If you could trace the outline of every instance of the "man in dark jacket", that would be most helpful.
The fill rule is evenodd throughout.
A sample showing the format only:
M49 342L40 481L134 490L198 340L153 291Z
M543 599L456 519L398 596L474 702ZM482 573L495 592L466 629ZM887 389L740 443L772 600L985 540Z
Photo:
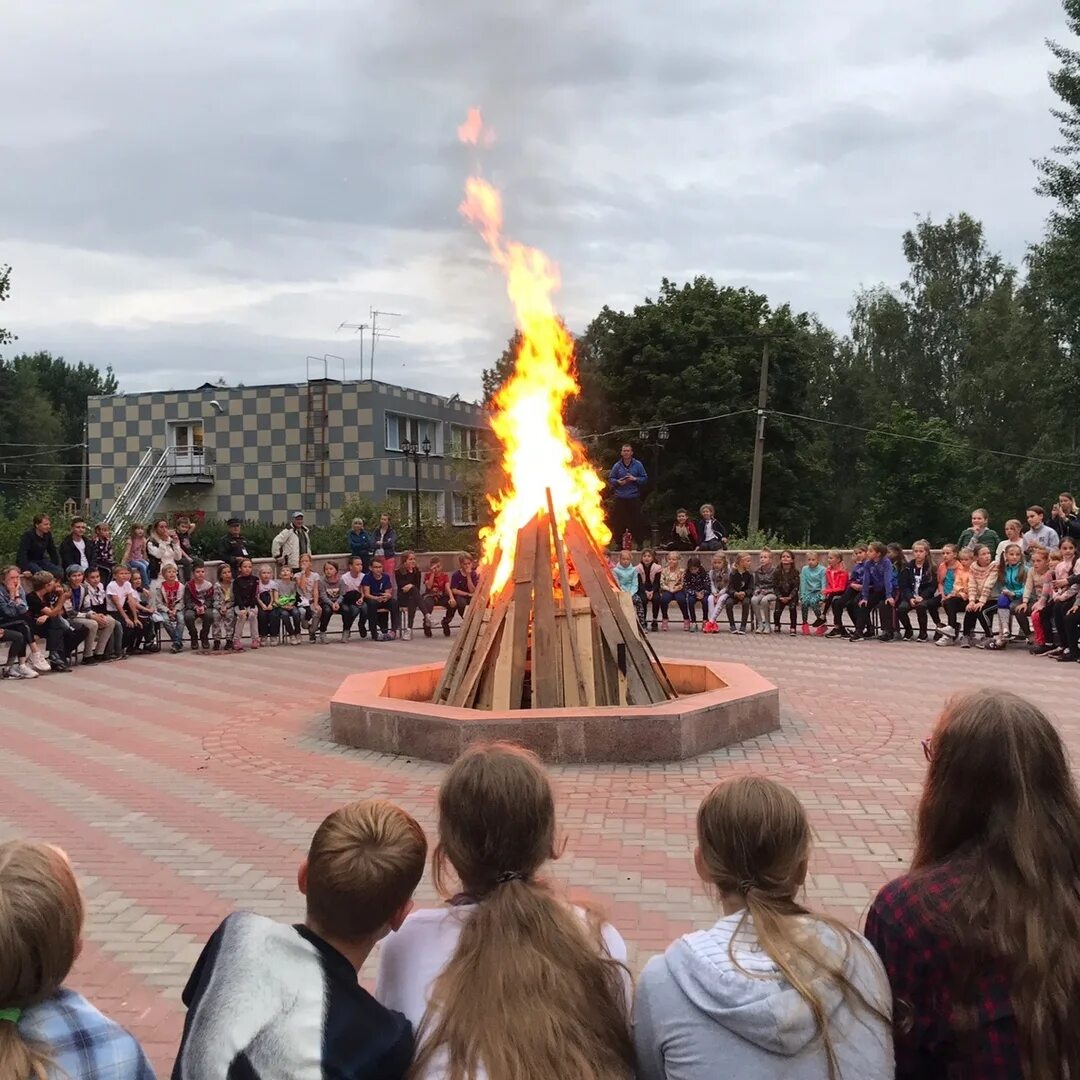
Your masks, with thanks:
M250 557L246 540L241 534L240 530L241 524L240 519L232 518L227 521L227 534L223 542L222 559L229 564L233 572L234 576L238 573L239 561L244 558Z
M20 570L33 572L47 571L59 579L64 577L51 529L51 522L47 514L36 514L33 520L33 527L21 536L16 562Z

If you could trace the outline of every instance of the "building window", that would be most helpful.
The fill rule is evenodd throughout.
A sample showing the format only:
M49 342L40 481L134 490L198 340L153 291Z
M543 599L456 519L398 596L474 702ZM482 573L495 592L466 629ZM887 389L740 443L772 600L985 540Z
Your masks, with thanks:
M385 418L386 450L391 451L400 451L403 444L411 442L421 446L425 438L429 439L432 455L442 454L442 423L431 419L387 413Z
M452 495L452 508L453 512L452 523L456 525L475 525L479 520L479 500L472 495L455 492Z
M450 428L450 456L474 460L478 460L480 456L481 438L480 429L452 424Z
M387 490L387 498L394 508L394 520L399 525L409 525L415 522L415 490L394 490ZM425 522L442 522L445 517L444 493L440 491L420 491L421 520Z

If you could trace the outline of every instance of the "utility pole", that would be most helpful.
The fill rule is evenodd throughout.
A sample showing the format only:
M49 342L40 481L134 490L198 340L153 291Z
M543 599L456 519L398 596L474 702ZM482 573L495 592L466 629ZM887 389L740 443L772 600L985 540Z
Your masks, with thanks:
M748 529L748 537L758 531L760 510L765 432L766 409L768 389L769 341L767 337L763 342L756 421L756 433L752 473Z

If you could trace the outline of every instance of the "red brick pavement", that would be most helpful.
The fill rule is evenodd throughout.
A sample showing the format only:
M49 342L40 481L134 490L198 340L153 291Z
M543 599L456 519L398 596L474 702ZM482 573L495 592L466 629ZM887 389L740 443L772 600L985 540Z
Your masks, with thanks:
M352 671L439 659L447 642L420 639L406 644L280 648L237 657L157 656L0 687L1 839L26 834L64 845L79 870L88 902L87 944L71 982L141 1037L160 1072L168 1074L182 1019L179 992L207 934L228 911L240 906L292 921L302 914L294 873L314 827L326 812L347 799L378 794L401 802L431 830L439 765L340 749L327 741L327 701L342 677ZM662 655L711 656L748 663L781 687L782 730L726 750L672 765L554 768L568 850L555 871L568 888L599 900L628 941L635 968L685 930L713 918L712 904L692 872L693 817L700 798L718 778L736 771L762 771L794 787L811 814L817 840L807 889L811 902L857 925L878 885L904 867L910 852L910 813L925 769L919 743L947 694L976 685L1003 685L1024 691L1056 717L1071 748L1080 751L1080 713L1067 707L1080 683L1080 669L1030 657L1020 649L997 655L908 644L861 644L786 637L707 638L674 631L653 638ZM429 881L423 882L419 902L436 903Z

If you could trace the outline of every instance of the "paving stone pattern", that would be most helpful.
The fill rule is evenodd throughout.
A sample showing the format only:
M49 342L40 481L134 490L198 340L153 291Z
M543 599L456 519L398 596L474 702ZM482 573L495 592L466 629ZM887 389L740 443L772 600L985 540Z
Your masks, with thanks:
M435 792L443 766L341 748L327 741L327 700L346 673L442 659L448 642L419 638L410 643L354 643L268 649L239 656L159 655L23 683L0 683L1 782L0 839L31 835L66 847L79 872L87 902L86 945L70 983L141 1038L161 1075L169 1074L182 1022L181 989L207 935L236 906L293 922L303 916L295 872L316 824L335 806L358 797L383 796L405 805L433 835ZM715 658L747 663L781 687L781 731L725 750L671 765L553 767L567 847L554 872L572 894L592 896L626 937L634 970L681 933L712 921L715 907L691 869L694 813L702 796L719 778L738 772L763 772L793 787L807 806L817 836L807 891L810 902L858 926L877 887L905 867L911 851L911 811L926 767L919 743L949 693L986 685L1020 689L1055 716L1073 752L1080 750L1079 667L1031 657L1021 648L997 654L904 643L883 644L782 637L705 637L674 630L653 636L660 655ZM427 878L417 896L421 905L439 902ZM362 972L366 982L373 977L377 954Z

